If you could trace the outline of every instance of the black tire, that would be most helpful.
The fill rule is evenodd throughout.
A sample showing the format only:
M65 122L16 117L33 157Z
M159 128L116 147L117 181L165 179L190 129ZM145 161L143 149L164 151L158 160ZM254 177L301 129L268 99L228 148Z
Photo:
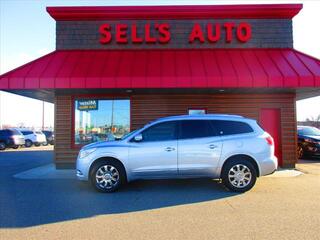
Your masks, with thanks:
M29 148L30 147L34 144L33 143L31 140L27 139L26 141L25 139L25 147Z
M90 173L90 181L92 185L97 191L106 193L110 193L115 191L119 189L126 181L126 177L125 170L122 165L122 164L115 160L109 159L111 160L105 160L97 162L92 168L91 172ZM111 171L112 167L118 172L118 176L117 181L112 181L112 179L108 179L104 181L111 181L111 183L105 187L101 186L104 184L100 184L97 179L96 177L98 170L104 167L106 170L107 168L106 172L114 172L115 174L115 171Z
M46 142L41 145L46 146L48 145L48 142Z
M6 148L6 147L5 143L1 142L0 143L0 151L4 151Z
M257 177L257 172L255 168L252 164L252 163L245 159L241 159L241 158L238 159L234 158L236 159L231 159L225 163L225 164L222 170L221 176L222 182L225 186L227 188L232 191L237 192L245 192L251 189L255 184ZM236 174L233 175L235 169L239 169L242 173L243 170L245 179L237 181L236 178ZM248 176L250 176L250 180L247 180ZM238 184L239 182L240 186L234 186ZM242 174L238 177L242 178Z
M16 149L20 148L19 147L19 145L15 145L11 148Z
M41 145L38 143L34 143L35 146L38 147Z

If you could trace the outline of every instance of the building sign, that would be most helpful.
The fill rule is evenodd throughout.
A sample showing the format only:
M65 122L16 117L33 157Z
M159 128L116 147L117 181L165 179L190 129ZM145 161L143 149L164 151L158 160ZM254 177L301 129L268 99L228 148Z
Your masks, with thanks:
M157 43L166 44L170 42L171 38L170 25L167 23L156 23L152 24L148 23L141 26L134 23L132 24L117 24L113 25L107 23L100 25L99 30L101 36L99 40L101 44L108 44L114 41L119 44L124 44L131 43L140 44L144 43L153 44ZM251 38L251 24L244 22L237 23L231 22L226 22L224 23L207 23L205 27L204 27L198 23L194 23L190 29L189 38L185 40L190 44L197 42L200 43L215 43L222 41L229 43L236 41L243 43L248 42Z
M87 111L94 110L98 110L98 100L78 100L77 103L77 109L81 111Z

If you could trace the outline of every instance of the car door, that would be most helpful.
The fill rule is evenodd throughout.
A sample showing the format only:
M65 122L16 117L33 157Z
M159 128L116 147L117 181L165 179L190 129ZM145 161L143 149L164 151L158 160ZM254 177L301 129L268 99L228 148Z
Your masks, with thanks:
M220 157L223 144L220 138L213 128L209 120L184 120L179 123L178 144L178 171L179 175L208 176L214 176L219 162Z
M175 121L169 121L165 122L159 123L153 125L141 132L142 139L138 142L133 139L130 140L129 155L129 165L132 176L138 178L168 178L177 174L177 129Z

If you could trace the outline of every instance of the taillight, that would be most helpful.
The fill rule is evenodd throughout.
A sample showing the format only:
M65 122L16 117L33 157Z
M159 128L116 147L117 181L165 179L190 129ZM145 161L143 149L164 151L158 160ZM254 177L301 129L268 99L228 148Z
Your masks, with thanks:
M274 145L274 141L272 137L270 136L268 136L265 138L268 144L272 146Z

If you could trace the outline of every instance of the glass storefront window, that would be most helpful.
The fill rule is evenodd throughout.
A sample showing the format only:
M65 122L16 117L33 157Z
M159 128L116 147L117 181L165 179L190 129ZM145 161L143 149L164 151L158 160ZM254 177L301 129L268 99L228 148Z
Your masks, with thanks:
M120 138L126 134L130 131L130 100L126 99L111 100L97 99L79 99L74 102L75 110L75 134L74 138L75 144L86 144L99 141L109 140L113 140L116 138Z

